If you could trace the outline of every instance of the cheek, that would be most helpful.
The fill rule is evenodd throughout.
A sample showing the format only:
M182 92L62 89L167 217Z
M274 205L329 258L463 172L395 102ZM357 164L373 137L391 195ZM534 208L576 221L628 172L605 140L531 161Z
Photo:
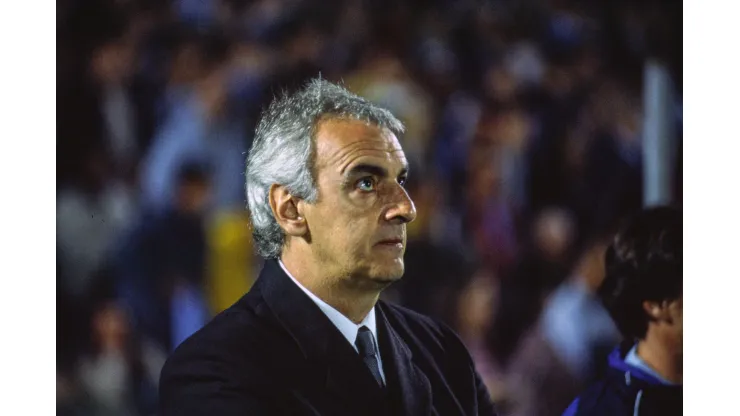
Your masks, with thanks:
M346 252L348 254L365 252L369 241L373 238L378 218L377 214L379 201L374 195L359 196L355 195L325 193L324 200L314 206L315 210L312 216L315 218L312 233L324 245L328 244L337 250Z
M676 327L677 328L681 331L682 331L683 323L683 317L682 308L677 308L672 310L672 319Z
M329 208L319 214L320 220L313 228L312 234L324 245L329 245L335 247L338 251L353 252L358 251L359 246L366 237L366 222L359 213L335 205L333 208Z

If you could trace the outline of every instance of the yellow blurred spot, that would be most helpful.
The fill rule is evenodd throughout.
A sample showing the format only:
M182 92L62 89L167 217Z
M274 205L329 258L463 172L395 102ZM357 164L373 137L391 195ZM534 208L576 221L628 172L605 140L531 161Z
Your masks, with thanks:
M208 268L206 290L211 309L214 313L218 313L229 307L247 292L254 282L254 257L249 218L246 212L229 211L216 213L210 222L208 228Z

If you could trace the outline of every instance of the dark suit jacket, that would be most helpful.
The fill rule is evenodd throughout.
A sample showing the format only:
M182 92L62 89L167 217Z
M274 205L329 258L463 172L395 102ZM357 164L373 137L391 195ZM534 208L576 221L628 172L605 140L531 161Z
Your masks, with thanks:
M274 260L266 262L259 278L250 292L178 347L165 364L160 381L160 404L163 416L216 415L442 415L496 415L494 407L466 349L460 340L448 327L406 309L380 301L376 307L379 345L387 386L381 390L357 353L328 318L290 279Z

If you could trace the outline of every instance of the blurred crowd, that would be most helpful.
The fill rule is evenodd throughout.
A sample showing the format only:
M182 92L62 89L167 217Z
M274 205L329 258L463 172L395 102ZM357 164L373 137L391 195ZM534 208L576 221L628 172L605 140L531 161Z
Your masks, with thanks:
M676 146L681 142L681 2L540 0L58 0L57 9L57 414L82 415L156 415L158 373L169 351L250 288L262 264L253 252L244 192L245 158L259 114L274 96L319 75L390 109L408 128L401 140L411 165L409 191L420 215L410 227L404 280L383 294L390 300L445 321L460 333L503 414L538 415L560 414L585 384L601 374L605 356L620 336L592 294L603 276L602 251L617 219L642 204L642 70L648 56L665 63L675 83ZM679 150L674 188L680 201L681 175Z

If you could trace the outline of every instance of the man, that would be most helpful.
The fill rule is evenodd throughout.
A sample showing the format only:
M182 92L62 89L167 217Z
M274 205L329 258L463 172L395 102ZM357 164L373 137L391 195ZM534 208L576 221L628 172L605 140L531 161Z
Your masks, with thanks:
M381 291L403 276L407 225L417 214L404 186L408 172L407 162L397 137L404 127L390 112L323 80L313 80L302 91L275 100L259 122L247 165L247 195L257 249L266 260L261 275L249 293L181 345L169 359L162 372L160 387L162 415L495 415L495 409L464 345L449 328L427 317L378 300Z
M630 220L614 239L606 253L606 277L597 293L626 341L609 356L609 373L606 378L588 389L568 407L563 415L665 415L682 414L682 362L683 358L682 293L682 212L669 207L655 207L643 211Z

